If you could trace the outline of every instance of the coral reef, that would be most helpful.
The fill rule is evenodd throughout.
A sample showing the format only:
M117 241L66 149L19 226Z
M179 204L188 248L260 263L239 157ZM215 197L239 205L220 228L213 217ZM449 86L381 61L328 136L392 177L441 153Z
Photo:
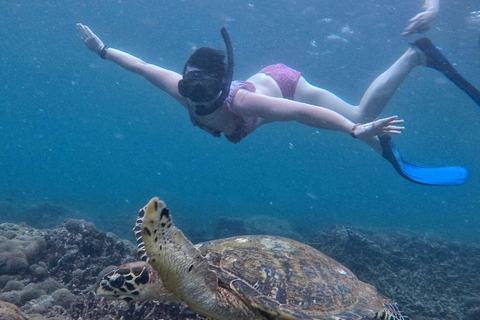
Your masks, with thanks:
M194 320L204 319L180 303L127 303L123 301L107 301L96 298L93 292L101 276L113 267L136 259L134 245L112 234L100 231L87 221L70 219L51 229L36 229L23 224L0 223L0 301L0 319L62 320L67 319L93 320L98 319L133 319ZM446 241L424 236L406 235L393 232L383 234L378 232L337 226L322 230L312 237L303 236L305 241L349 267L359 278L377 287L380 292L402 304L412 319L421 320L443 319L450 320L480 320L480 245ZM273 233L298 239L303 239L288 222L261 216L246 220L227 218L221 220L216 229L212 230L216 238L248 233ZM202 235L198 233L197 237L206 239L212 235Z
M59 319L145 319L204 319L183 305L176 303L127 303L123 301L106 301L97 298L93 293L101 274L112 268L124 263L136 260L136 250L134 245L128 241L120 239L113 234L99 231L88 221L68 219L54 229L37 230L24 224L19 225L8 223L0 224L0 248L9 248L4 257L4 266L16 264L22 267L4 267L0 272L0 302L12 307L7 310L0 309L0 319L4 320L2 312L6 315L18 310L17 305L30 320ZM10 318L14 320L28 318Z
M205 320L205 318L198 315L184 305L179 303L162 303L152 302L138 303L132 302L128 303L124 301L108 301L96 298L92 292L83 295L74 303L69 311L68 320L72 319L107 320L123 319L134 320L153 319L176 320Z
M373 285L383 294L397 301L412 318L418 320L449 319L480 320L480 314L480 260L480 245L446 241L435 238L401 234L396 232L382 233L375 231L359 230L339 226L334 228L319 232L315 238L311 240L310 244L343 264L353 271L360 279Z
M8 223L0 224L0 300L17 305L28 315L41 315L49 318L61 315L67 315L70 308L83 292L90 292L95 285L99 273L108 265L118 265L129 261L133 261L135 252L133 244L118 238L112 234L107 234L96 229L91 223L80 220L67 220L54 229L37 230L24 224L18 225Z
M28 267L40 259L44 255L46 247L46 243L40 232L40 234L32 228L28 228L24 229L20 226L12 224L2 224L0 228L1 233L0 238L0 275L4 275L21 274L26 272Z

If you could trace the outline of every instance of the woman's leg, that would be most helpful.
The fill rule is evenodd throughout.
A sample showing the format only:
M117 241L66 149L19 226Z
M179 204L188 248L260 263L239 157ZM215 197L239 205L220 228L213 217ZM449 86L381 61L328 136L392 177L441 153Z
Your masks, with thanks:
M364 94L358 107L361 117L360 121L372 121L378 117L395 93L403 81L413 68L417 66L425 63L425 56L416 50L410 47L391 67L379 76L377 77Z
M308 83L303 77L299 80L295 93L295 100L317 105L328 108L341 114L348 118L354 122L370 122L377 118L390 100L404 79L413 68L424 63L424 57L419 52L412 48L409 48L390 68L375 79L363 96L359 105L355 106L347 103L337 96L326 90L314 86Z

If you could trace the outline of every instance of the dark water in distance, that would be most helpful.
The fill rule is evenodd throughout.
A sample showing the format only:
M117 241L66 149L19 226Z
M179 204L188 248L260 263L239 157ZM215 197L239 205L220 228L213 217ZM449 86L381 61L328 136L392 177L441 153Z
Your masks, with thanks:
M223 49L219 28L227 26L235 46L236 62L235 79L245 79L268 64L282 62L300 70L308 81L333 91L349 102L357 103L372 80L399 57L416 37L402 38L400 34L410 17L421 10L421 1L355 1L312 0L298 1L82 1L2 1L0 15L1 52L0 59L0 146L0 202L26 207L45 201L72 208L72 217L117 222L120 215L133 223L137 210L155 195L165 200L183 224L206 229L220 216L245 217L261 214L284 218L312 229L335 223L402 230L478 242L480 235L480 163L478 159L480 148L480 110L469 98L436 72L420 67L411 73L382 115L397 114L406 121L406 132L394 140L406 159L421 165L463 165L471 171L468 183L458 187L430 187L414 184L401 178L388 163L364 145L341 133L321 131L294 123L278 123L265 126L235 146L224 138L218 139L192 126L185 111L171 98L142 79L95 55L86 49L74 24L80 22L90 26L107 44L138 56L148 62L180 72L193 47L210 46ZM428 35L467 78L480 87L480 49L478 45L478 26L468 22L469 12L479 9L477 0L443 1L440 15Z

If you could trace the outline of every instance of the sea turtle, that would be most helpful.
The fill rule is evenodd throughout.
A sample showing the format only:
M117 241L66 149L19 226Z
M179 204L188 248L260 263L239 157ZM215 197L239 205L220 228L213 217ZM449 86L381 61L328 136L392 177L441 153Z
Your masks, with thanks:
M182 301L199 314L214 319L243 320L290 320L305 319L328 320L355 320L364 319L409 320L397 304L377 293L374 287L359 280L349 269L317 250L303 243L277 236L242 236L210 241L193 245L173 223L171 214L163 201L153 198L139 213L135 229L141 261L124 265L106 275L97 289L97 295L112 299L137 300L160 300Z

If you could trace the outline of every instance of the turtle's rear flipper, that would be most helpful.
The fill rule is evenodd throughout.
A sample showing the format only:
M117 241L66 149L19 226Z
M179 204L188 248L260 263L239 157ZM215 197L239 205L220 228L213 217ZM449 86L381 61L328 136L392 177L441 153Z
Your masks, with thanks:
M432 43L430 39L426 38L421 38L412 43L412 45L422 51L426 56L426 66L437 70L442 73L456 85L473 99L478 106L480 106L480 91L469 82L461 75L457 71L447 59L436 46Z
M409 320L411 319L407 316L405 314L397 303L394 303L390 304L384 304L384 310L381 311L377 313L375 319L388 320Z
M468 175L468 171L466 168L457 166L447 167L422 167L411 164L403 160L399 152L391 141L391 136L387 135L379 136L382 149L382 156L392 164L398 173L408 180L417 183L427 185L438 185L447 186L464 184L466 182Z

